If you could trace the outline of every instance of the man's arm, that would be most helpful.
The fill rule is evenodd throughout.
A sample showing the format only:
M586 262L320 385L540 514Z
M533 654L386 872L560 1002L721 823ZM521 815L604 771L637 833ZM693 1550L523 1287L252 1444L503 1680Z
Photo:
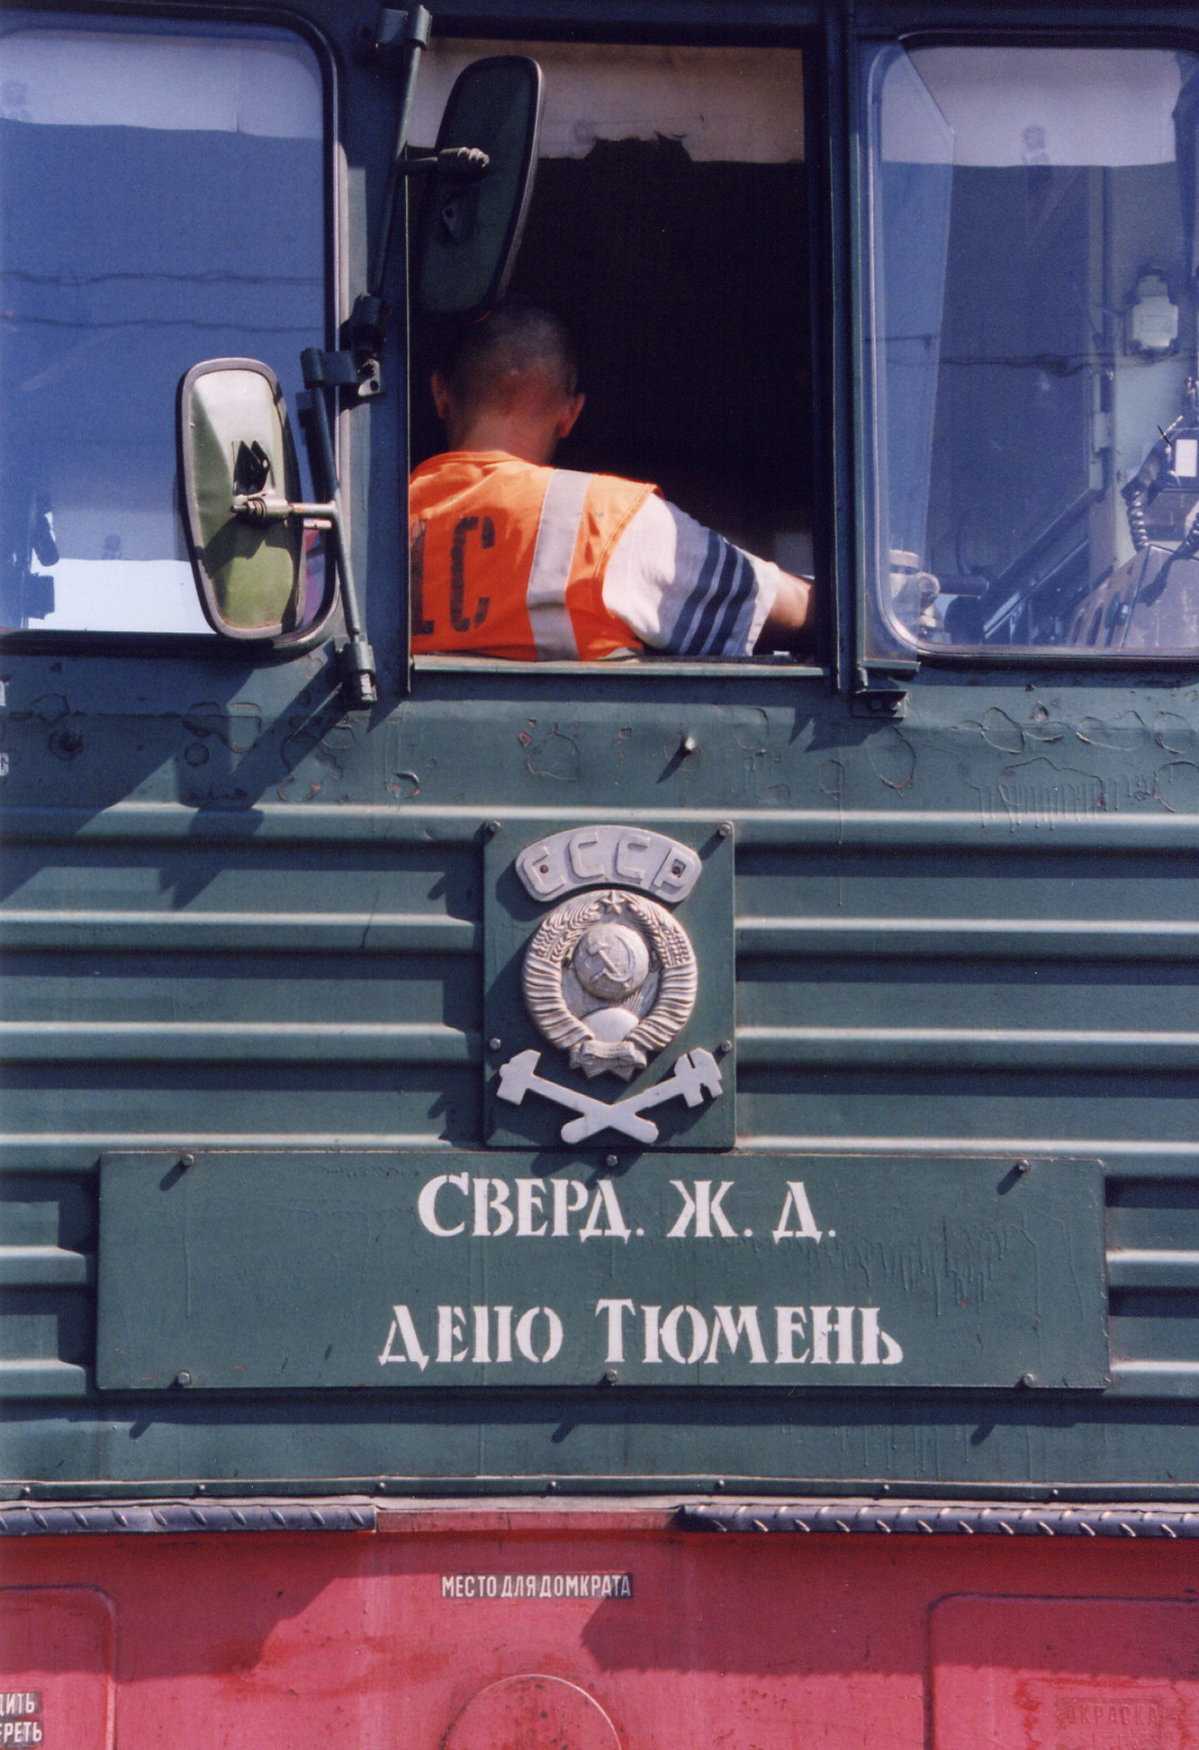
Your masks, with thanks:
M755 655L782 652L795 654L810 651L813 639L814 603L814 580L780 571L778 589L755 646Z

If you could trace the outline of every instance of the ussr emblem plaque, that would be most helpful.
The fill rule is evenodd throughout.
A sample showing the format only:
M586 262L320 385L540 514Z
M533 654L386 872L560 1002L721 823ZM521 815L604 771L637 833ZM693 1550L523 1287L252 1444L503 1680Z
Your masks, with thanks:
M669 833L650 827L604 823L571 826L526 820L491 828L486 845L484 1070L490 1145L550 1149L587 1146L621 1153L667 1147L729 1148L735 1139L734 956L732 901L733 841L730 827L689 822Z

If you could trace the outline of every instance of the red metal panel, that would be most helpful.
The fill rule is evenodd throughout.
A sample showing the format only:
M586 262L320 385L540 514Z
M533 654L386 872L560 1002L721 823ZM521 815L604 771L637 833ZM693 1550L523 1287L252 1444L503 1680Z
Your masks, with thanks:
M680 1533L661 1509L495 1507L382 1510L379 1534L222 1534L27 1538L4 1548L8 1579L55 1588L102 1586L112 1598L117 1623L116 1738L121 1750L172 1750L193 1741L227 1750L498 1750L509 1741L526 1750L795 1750L925 1750L925 1746L1037 1746L1039 1750L1174 1750L1199 1739L1191 1714L1199 1655L1190 1600L1199 1588L1199 1540L1120 1541L1083 1538ZM39 1677L48 1724L80 1671L106 1671L99 1651L85 1655L65 1640L63 1672ZM1151 1707L1120 1739L1081 1704L1120 1696ZM108 1750L107 1725L45 1739L53 1750ZM1165 1691L1185 1701L1183 1712L1152 1712Z
M99 1590L81 1586L7 1587L0 1591L0 1748L44 1745L47 1750L109 1750L113 1743L113 1615L109 1599ZM19 1565L5 1562L6 1578Z
M1041 1745L1069 1750L1187 1750L1199 1742L1199 1611L1192 1602L1073 1599L954 1598L942 1601L932 1612L932 1672L935 1750L1027 1750Z

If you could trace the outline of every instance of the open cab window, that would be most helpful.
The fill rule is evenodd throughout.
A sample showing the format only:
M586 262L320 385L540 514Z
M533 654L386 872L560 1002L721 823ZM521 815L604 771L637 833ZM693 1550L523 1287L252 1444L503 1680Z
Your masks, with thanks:
M328 261L322 72L313 49L289 31L258 26L40 13L6 8L0 44L0 628L11 631L208 634L184 542L177 500L175 398L183 374L204 355L258 355L270 363L292 403L300 387L299 351L326 332ZM326 567L315 535L306 547L294 626L312 623L326 597Z
M869 70L872 194L872 354L875 596L868 655L977 651L1078 656L1199 654L1199 410L1196 285L1196 118L1199 113L1199 56L1173 48L931 45L879 52Z
M667 502L746 552L792 573L811 575L814 445L811 399L808 180L805 162L803 58L799 49L538 43L503 45L536 58L546 75L538 175L509 291L563 318L579 343L584 412L554 457L561 469L653 484ZM454 337L446 327L418 317L414 335L412 455L417 467L448 447L429 394L429 377ZM434 137L446 92L461 67L494 47L478 41L434 39L423 65L411 137L426 143ZM431 618L427 593L413 604L417 628Z

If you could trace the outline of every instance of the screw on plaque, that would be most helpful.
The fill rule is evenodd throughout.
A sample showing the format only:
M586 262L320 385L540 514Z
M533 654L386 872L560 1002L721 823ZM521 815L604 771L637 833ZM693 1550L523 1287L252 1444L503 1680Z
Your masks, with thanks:
M194 1153L188 1152L184 1152L179 1155L177 1164L179 1168L185 1170L193 1167L196 1163L196 1157Z
M484 828L485 833L489 836L494 836L501 831L501 823L497 820L493 819L486 822Z
M192 1376L190 1372L186 1370L182 1370L177 1373L174 1381L175 1385L182 1388L190 1387L192 1383Z
M718 835L722 838L730 838L733 834L734 829L732 821L725 821L720 823L718 830Z

